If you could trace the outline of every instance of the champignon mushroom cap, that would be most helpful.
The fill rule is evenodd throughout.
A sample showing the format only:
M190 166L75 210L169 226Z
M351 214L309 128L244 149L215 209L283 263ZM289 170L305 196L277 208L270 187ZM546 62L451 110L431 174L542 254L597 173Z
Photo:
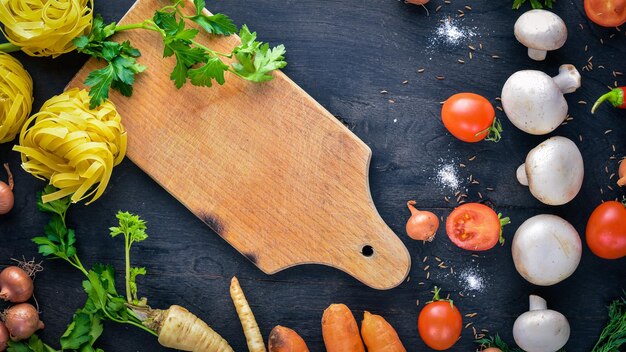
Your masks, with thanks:
M561 48L567 40L567 28L563 20L557 15L549 11L539 9L535 9L526 12L519 17L514 26L514 32L516 39L526 47L542 52L538 57L534 57L529 49L529 56L536 60L543 60L545 57L545 51L555 50Z
M528 153L524 167L525 174L518 168L517 177L521 184L527 183L533 196L545 204L552 205L563 205L575 198L582 186L584 175L584 167L582 155L574 142L565 137L558 136L547 139Z
M514 236L512 243L512 255L515 266L520 275L533 284L541 286L549 286L557 283L569 277L578 267L582 253L582 245L580 237L577 231L569 222L555 215L541 214L528 219L519 227Z
M557 311L547 309L547 302L542 298L532 294L529 298L530 306L529 310L518 317L514 324L513 329L514 340L519 347L528 352L554 352L566 345L570 335L570 326L565 316Z

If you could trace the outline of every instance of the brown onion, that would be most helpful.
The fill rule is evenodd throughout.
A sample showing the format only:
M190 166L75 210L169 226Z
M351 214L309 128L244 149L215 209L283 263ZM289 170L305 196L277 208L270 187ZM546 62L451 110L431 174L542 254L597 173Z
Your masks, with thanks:
M407 201L407 206L411 212L411 216L407 222L406 227L406 232L412 239L416 240L431 241L433 240L439 226L439 220L436 215L428 211L420 211L413 206L417 203L413 200Z
M14 203L14 199L13 190L14 186L13 177L11 173L7 162L6 164L5 162L4 167L8 175L8 184L4 182L0 181L0 215L7 214L13 207Z
M33 293L34 286L32 278L22 268L15 266L9 266L0 272L0 299L1 299L15 303L19 303L24 302L30 299Z
M9 334L8 330L3 322L0 322L0 351L4 351L7 347L9 339Z
M36 308L32 305L28 303L21 303L11 307L6 311L4 320L7 329L8 329L11 340L18 341L29 338L36 331L44 328L44 323L39 320L39 315Z

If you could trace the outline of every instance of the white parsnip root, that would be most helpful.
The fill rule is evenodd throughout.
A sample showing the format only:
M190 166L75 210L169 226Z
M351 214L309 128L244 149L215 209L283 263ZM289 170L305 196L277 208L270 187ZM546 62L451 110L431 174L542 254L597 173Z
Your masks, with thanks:
M247 342L248 348L250 352L266 352L266 348L259 328L254 316L242 290L237 278L233 277L231 281L230 290L230 294L242 325Z
M173 305L167 310L150 309L147 314L148 318L144 324L158 333L158 340L160 344L166 347L184 351L201 352L234 352L225 339L212 329L203 321L183 307L177 305Z

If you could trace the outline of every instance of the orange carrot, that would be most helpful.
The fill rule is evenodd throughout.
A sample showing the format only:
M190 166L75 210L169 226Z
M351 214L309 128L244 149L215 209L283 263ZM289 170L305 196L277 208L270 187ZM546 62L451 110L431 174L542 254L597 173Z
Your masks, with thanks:
M355 319L348 307L343 304L332 304L323 312L322 323L322 330L324 342L327 352L365 352L365 348L361 339L358 327Z
M361 334L369 352L406 352L406 350L393 327L380 315L374 315L365 310L361 328Z
M275 326L270 333L268 341L268 346L269 352L310 352L305 342L294 330L281 326Z

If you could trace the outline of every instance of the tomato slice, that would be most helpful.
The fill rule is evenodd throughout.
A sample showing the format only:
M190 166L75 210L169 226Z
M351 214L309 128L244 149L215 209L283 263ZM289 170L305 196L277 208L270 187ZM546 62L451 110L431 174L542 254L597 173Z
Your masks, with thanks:
M589 19L600 26L611 27L616 27L626 23L626 0L585 0L584 5L585 11Z
M446 223L446 231L451 241L459 247L467 250L478 251L484 251L492 248L497 244L500 239L501 229L501 224L499 216L489 207L479 203L466 203L456 208L448 217Z

